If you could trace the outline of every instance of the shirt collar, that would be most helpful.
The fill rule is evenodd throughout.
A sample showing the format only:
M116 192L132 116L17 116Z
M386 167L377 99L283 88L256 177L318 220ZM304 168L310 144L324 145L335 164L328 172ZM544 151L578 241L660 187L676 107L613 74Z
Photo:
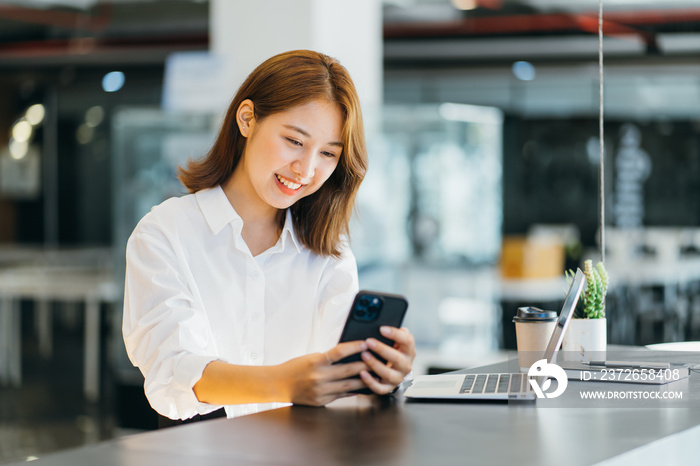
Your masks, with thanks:
M281 244L283 251L287 246L286 242L288 237L291 238L292 244L295 246L298 253L302 252L302 246L294 230L292 217L290 209L287 209L286 212L285 221L283 229L281 236Z
M238 214L230 203L221 186L217 187L198 191L195 194L198 203L207 223L214 234L217 235L227 224L231 223L234 231L238 237L242 233L243 220ZM303 248L294 230L292 217L290 209L286 209L285 222L278 247L273 247L270 252L275 252L283 250L287 247L288 238L290 238L298 253L301 253Z
M227 224L231 223L239 235L242 230L243 223L241 218L230 203L221 186L217 187L198 191L195 194L198 203L207 223L214 234L217 235Z

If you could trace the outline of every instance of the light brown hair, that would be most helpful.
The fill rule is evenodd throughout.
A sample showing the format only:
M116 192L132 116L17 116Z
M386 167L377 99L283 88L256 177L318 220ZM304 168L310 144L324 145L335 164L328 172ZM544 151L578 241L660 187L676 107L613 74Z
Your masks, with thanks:
M241 134L236 121L236 113L243 100L250 99L254 104L255 117L258 122L271 115L320 99L338 104L344 117L341 139L343 148L337 167L329 178L318 191L301 199L290 207L295 231L301 242L312 251L321 255L339 256L341 236L347 235L357 192L367 170L367 157L360 103L354 84L347 71L336 59L314 51L296 50L277 55L260 64L246 79L232 100L216 140L207 155L201 159L189 161L186 168L180 167L177 172L180 180L190 192L221 185L232 175L244 151L246 140Z

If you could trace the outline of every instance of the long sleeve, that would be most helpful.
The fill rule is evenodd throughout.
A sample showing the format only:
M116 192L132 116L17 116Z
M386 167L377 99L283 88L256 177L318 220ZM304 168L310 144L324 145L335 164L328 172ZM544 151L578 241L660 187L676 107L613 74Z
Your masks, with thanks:
M339 259L331 259L329 264L324 271L319 287L318 303L319 313L316 323L315 334L318 336L315 351L326 351L337 344L355 295L359 289L357 267L355 257L346 243L341 250L342 254Z
M123 329L124 339L128 355L134 365L138 366L145 378L145 393L152 407L165 417L187 419L199 413L204 414L219 407L198 402L192 389L207 364L216 358L209 324L200 299L193 290L190 272L165 234L156 226L147 222L142 222L129 240L127 247Z

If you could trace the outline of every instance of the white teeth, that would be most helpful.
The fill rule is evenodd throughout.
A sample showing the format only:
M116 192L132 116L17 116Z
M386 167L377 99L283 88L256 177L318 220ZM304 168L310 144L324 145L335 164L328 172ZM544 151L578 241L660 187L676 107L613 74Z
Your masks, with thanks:
M295 190L301 187L301 184L294 183L287 180L278 175L276 175L278 180L284 185L289 188L293 190Z

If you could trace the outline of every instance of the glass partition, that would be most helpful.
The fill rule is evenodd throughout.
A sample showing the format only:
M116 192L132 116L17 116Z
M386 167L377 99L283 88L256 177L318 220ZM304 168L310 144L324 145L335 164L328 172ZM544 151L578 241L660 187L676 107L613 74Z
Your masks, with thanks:
M474 265L496 262L500 251L502 212L502 113L496 108L444 103L439 105L392 105L384 108L382 134L369 140L370 168L359 194L358 205L361 227L354 231L353 247L361 265L382 262L419 261L435 265L458 264Z

